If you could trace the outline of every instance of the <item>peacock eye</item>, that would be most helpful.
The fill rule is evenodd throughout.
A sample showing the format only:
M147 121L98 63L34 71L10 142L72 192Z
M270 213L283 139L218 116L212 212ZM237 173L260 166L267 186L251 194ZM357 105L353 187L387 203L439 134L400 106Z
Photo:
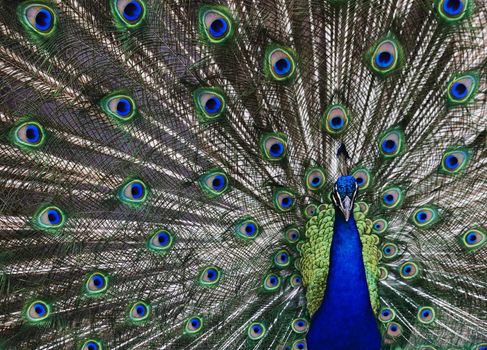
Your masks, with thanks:
M352 172L352 176L355 177L359 190L365 190L369 187L371 178L370 173L367 169L363 168L359 168Z
M172 246L174 242L174 238L171 232L165 229L157 230L149 236L148 241L147 248L152 251L160 253L164 253L168 251Z
M293 288L294 288L298 287L302 285L302 277L298 274L292 274L290 278L290 283Z
M103 348L102 344L98 341L93 339L89 339L84 342L81 348L81 350L102 350Z
M283 159L287 154L287 136L282 133L267 133L262 135L259 142L261 154L264 160L271 161L279 161Z
M264 278L263 286L265 291L275 291L280 287L281 281L280 277L277 275L272 273L267 275Z
M307 332L309 327L309 323L306 319L302 318L296 318L298 319L294 319L291 324L292 330L296 333L301 334Z
M134 101L131 97L127 95L117 94L111 94L106 96L100 101L100 105L102 109L107 115L111 117L115 120L123 123L127 122L131 120L135 117L137 113L137 109Z
M226 105L224 96L223 92L219 89L215 88L199 88L193 92L193 96L196 107L196 111L198 116L198 120L203 124L209 124L213 122L221 120L223 116L226 109Z
M305 350L309 349L307 347L306 341L304 339L300 339L295 341L294 341L292 346L292 350Z
M409 261L404 263L399 267L400 274L403 279L407 280L411 280L415 278L419 275L419 270L418 266L415 262Z
M367 215L369 211L369 205L365 202L364 202L360 201L362 202L357 202L356 204L359 208L362 213L364 213L364 215Z
M45 132L43 128L39 123L35 122L25 122L16 127L13 132L13 143L20 147L23 147L27 149L33 149L37 148L43 144L45 140Z
M308 169L307 170L304 177L305 181L305 185L307 189L313 191L317 191L321 189L325 184L326 177L323 168L319 167L312 167Z
M98 296L106 292L108 288L108 276L100 272L95 272L90 275L86 278L85 287L85 291L87 296Z
M216 7L204 6L200 10L199 14L200 22L200 27L204 35L203 36L209 43L216 44L223 44L232 37L234 32L232 19L228 9L221 6Z
M266 332L266 327L261 323L258 322L254 322L249 325L248 330L248 337L252 340L256 340L260 339L264 337L267 331Z
M379 280L383 281L384 280L388 277L388 272L386 268L381 266L380 268L379 266Z
M386 323L392 321L395 317L395 312L393 309L385 307L386 308L381 309L379 313L379 320L384 323Z
M48 231L60 229L64 226L66 219L64 212L59 208L55 206L48 206L39 210L35 216L35 226L40 229Z
M304 209L304 216L308 219L316 215L318 210L316 204L308 204Z
M437 222L439 218L438 209L429 205L428 207L421 207L415 210L412 215L412 220L415 225L420 228L426 228L431 226Z
M51 307L50 306L47 302L40 300L36 300L38 301L31 302L27 307L25 310L25 315L28 321L32 323L36 323L44 320L49 317L51 311Z
M151 311L151 309L150 305L142 301L138 301L138 302L133 303L129 311L129 319L134 323L139 323L144 321L148 319L150 315Z
M141 180L135 179L137 180L131 180L121 187L118 194L118 198L123 202L127 204L131 204L135 205L142 204L147 198L147 187Z
M402 53L402 49L399 43L392 35L388 35L387 37L375 43L375 44L366 54L366 59L372 72L380 76L385 76L392 73L400 68L403 54Z
M204 322L202 318L197 316L194 316L187 319L185 325L184 330L185 334L195 334L201 331L203 327Z
M390 322L387 327L387 335L389 335L391 337L397 337L401 335L402 333L402 328L398 323L394 322Z
M32 3L26 6L24 5L19 5L21 6L19 14L22 14L20 18L23 25L28 29L39 35L44 36L48 36L54 33L57 23L57 16L54 10L50 7L44 4L38 3Z
M237 236L246 240L251 240L255 238L259 235L261 231L261 227L256 221L256 220L250 217L244 217L237 221L234 227L234 232Z
M456 149L458 150L453 150L445 152L442 158L440 170L444 173L449 174L457 174L463 171L467 166L470 158L470 154L469 150L465 149Z
M385 158L390 158L395 157L401 154L404 150L405 142L405 138L404 133L398 129L395 129L384 132L380 138L379 144L379 148L381 155Z
M441 0L437 2L437 10L441 20L447 23L454 23L464 18L468 12L469 4L470 0Z
M276 45L272 45L267 48L265 56L266 57L265 64L265 69L268 76L273 79L277 81L283 81L290 80L295 74L295 61L291 52L291 50L280 47Z
M328 134L333 135L339 135L344 132L347 128L350 120L350 115L348 111L344 106L340 105L333 105L328 107L324 114L322 118L322 126Z
M200 274L199 279L199 281L200 285L205 286L212 286L216 285L220 281L222 272L220 268L214 266L210 266L205 268L204 269Z
M435 312L433 308L425 306L426 307L421 307L418 309L417 318L421 323L426 324L431 324L435 319Z
M290 265L291 258L290 258L289 254L286 250L282 249L281 249L274 254L273 259L274 265L279 268L284 268Z
M382 197L382 204L385 208L392 209L399 207L402 204L403 198L402 190L398 187L391 187L382 192L381 199Z
M298 229L296 227L292 226L285 229L284 234L285 239L290 243L295 243L299 241L300 237L300 233Z
M472 100L475 96L478 86L478 79L477 74L465 74L463 75L454 75L450 81L448 85L448 90L447 94L448 102L453 105L461 105L466 103Z
M200 187L205 194L210 198L214 198L219 196L223 194L229 190L229 183L228 178L226 174L221 168L215 168L208 171L202 175L199 179L199 183Z
M142 24L146 14L146 6L144 1L140 0L111 0L112 7L116 14L116 19L119 26L130 28L135 28Z
M293 209L293 208L295 204L295 199L293 194L289 191L283 188L278 189L274 190L273 199L275 209L281 212L287 212Z
M483 246L487 241L487 234L483 229L479 228L472 228L465 231L460 237L460 241L464 248L472 252L477 250Z
M383 256L387 259L392 259L397 256L398 253L398 249L396 244L391 243L387 243L383 245L382 250Z
M373 221L372 227L372 231L375 233L380 233L378 234L385 232L388 226L388 224L386 220L382 219L377 219Z

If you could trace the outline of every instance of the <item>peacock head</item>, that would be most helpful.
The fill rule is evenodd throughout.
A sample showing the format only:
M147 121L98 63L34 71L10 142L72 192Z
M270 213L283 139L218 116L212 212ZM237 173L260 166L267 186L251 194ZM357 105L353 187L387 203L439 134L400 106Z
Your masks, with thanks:
M335 206L340 209L344 216L346 221L348 221L353 210L353 206L358 190L358 186L354 177L352 176L342 176L338 178L335 184L333 194L332 196Z

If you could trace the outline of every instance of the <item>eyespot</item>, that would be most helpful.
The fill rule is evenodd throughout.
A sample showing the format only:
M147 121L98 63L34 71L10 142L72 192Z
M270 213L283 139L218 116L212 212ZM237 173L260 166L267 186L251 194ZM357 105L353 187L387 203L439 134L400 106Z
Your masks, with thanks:
M141 25L146 15L146 6L144 1L140 0L111 0L112 9L114 10L115 14L115 18L119 26L129 28L135 28Z
M164 229L160 229L150 234L147 243L147 248L152 251L159 253L166 253L172 246L174 242L174 238L173 234L169 231Z
M464 170L467 166L470 159L470 154L469 150L465 149L456 149L458 150L453 150L445 152L442 159L441 164L440 170L444 173L449 174L458 174Z
M399 207L402 203L403 199L403 195L402 190L398 187L391 187L383 191L381 196L382 200L381 202L384 207L389 209L393 209Z
M290 258L289 254L286 250L282 249L275 253L273 257L273 261L275 266L280 268L284 268L290 265L291 258Z
M367 215L369 210L369 205L365 202L359 201L361 202L356 202L356 204L361 212L365 215ZM369 223L371 222L369 219Z
M460 241L463 247L468 250L472 252L477 250L486 244L487 240L487 235L485 231L481 228L472 228L463 232L460 237Z
M135 102L130 96L116 93L113 93L106 96L100 101L100 105L102 109L105 113L116 121L124 123L129 121L133 119L137 114L137 110Z
M271 161L279 161L285 158L287 154L287 136L282 133L266 133L261 136L260 141L260 148L261 154L264 160Z
M275 45L271 45L271 46L267 48L265 56L266 58L265 63L265 67L266 73L268 77L278 81L283 81L290 80L295 74L295 61L293 57L294 54L288 49L283 48Z
M208 42L214 44L222 44L228 41L234 34L233 21L229 12L228 9L222 6L215 7L211 6L202 6L199 11L200 27L203 38Z
M130 306L129 316L130 320L134 323L139 323L144 321L148 319L150 315L151 311L151 306L148 304L142 301L138 301L138 302L133 303L131 307Z
M420 322L424 324L431 324L435 319L435 312L433 308L426 306L422 307L421 306L418 310L417 317Z
M209 170L200 177L199 182L200 187L205 194L210 198L214 198L219 196L223 194L229 190L229 182L227 174L223 170L219 168L215 168Z
M269 291L275 291L279 289L281 282L281 278L277 275L272 273L270 274L269 274L264 277L263 284L264 290Z
M45 141L45 132L43 127L39 123L35 122L25 122L14 128L12 135L13 135L12 140L14 144L22 148L27 149L34 149L39 147L43 145Z
M203 124L209 124L220 120L223 118L226 108L226 104L224 95L222 90L217 88L198 88L193 93L193 97L199 122Z
M483 343L482 343L474 346L473 350L487 350L487 342Z
M295 204L295 199L294 194L293 194L288 190L284 188L279 188L274 190L273 197L274 206L277 211L282 212L287 212L293 209Z
M419 268L418 266L415 262L409 261L402 264L399 269L401 277L406 280L411 280L416 278L419 274Z
M412 219L414 225L420 228L425 228L429 227L433 225L438 221L439 217L437 208L432 206L426 207L421 207L417 209L413 212Z
M41 300L37 300L32 302L26 307L25 311L25 315L27 320L32 323L37 323L47 319L51 312L51 306L46 302Z
M393 309L386 307L385 307L381 309L379 313L379 320L384 323L386 323L392 321L395 317L395 312Z
M308 219L316 215L318 210L316 204L309 204L304 208L303 212L304 216Z
M367 169L363 168L359 168L352 172L352 176L355 177L359 190L365 190L369 187L371 178L370 173Z
M252 240L256 238L261 232L261 227L256 220L251 217L247 216L238 220L234 225L233 231L237 237L247 240Z
M85 281L85 294L88 296L98 296L103 294L107 291L108 287L108 276L100 272L94 272L87 277Z
M388 224L386 220L382 219L377 219L373 221L372 227L372 231L375 233L381 234L387 230Z
M470 0L441 0L437 2L437 9L439 17L441 20L447 23L454 23L462 19L467 15L470 4L469 5Z
M195 334L201 331L203 327L204 323L203 319L202 318L197 316L193 316L186 320L184 331L185 334Z
M34 225L38 228L42 230L49 231L55 231L63 227L66 221L66 217L63 211L59 208L55 206L48 206L40 209L34 216Z
M295 243L299 241L300 237L300 233L297 227L293 226L288 226L284 231L284 236L286 240L290 243Z
M398 252L398 248L396 244L391 243L387 243L383 245L382 249L382 253L385 259L392 259L397 256Z
M388 272L386 268L381 266L380 268L379 266L379 280L383 281L384 280L388 277Z
M22 23L26 29L27 29L38 35L45 36L49 36L53 34L57 25L57 15L54 10L50 7L44 4L40 3L31 3L27 5L20 5L18 12Z
M306 319L302 318L296 318L298 319L294 319L291 324L292 330L297 333L300 334L307 332L309 327L309 323Z
M290 285L294 288L298 287L302 285L302 277L298 274L292 274L290 278Z
M254 322L249 325L248 332L248 337L252 340L256 340L260 339L264 337L267 331L266 332L266 327L261 323L258 322Z
M83 346L82 344L81 350L103 350L103 348L102 343L96 340L92 339L87 339L89 340L84 341Z
M147 191L148 193L147 186L140 180L136 179L128 181L125 185L122 185L118 193L118 197L121 202L131 205L138 205L143 203L147 198Z
M401 335L402 333L402 328L398 323L394 322L390 322L387 327L387 335L391 337L397 337Z
M379 144L379 148L381 155L385 158L391 158L395 157L399 155L403 152L405 143L405 138L404 134L401 130L397 129L392 129L394 130L386 131L380 138Z
M391 35L379 41L367 52L366 57L372 72L380 76L385 76L392 73L400 68L403 54L402 48L397 40Z
M326 178L325 172L324 172L323 168L319 167L312 167L308 169L307 170L304 177L305 181L305 185L308 190L315 191L322 189L325 184Z
M220 268L214 266L210 266L205 268L204 269L200 274L199 281L200 285L205 286L215 286L220 281L221 277L221 273L222 273Z
M307 345L305 340L304 339L300 339L293 342L292 349L293 350L307 350Z
M449 103L453 105L461 105L469 102L474 99L478 86L478 78L477 74L474 73L470 74L459 75L453 76L448 85L448 91L447 95ZM461 1L461 0L455 0L457 1ZM451 1L456 1L454 0L450 0Z
M342 134L347 128L349 124L350 119L350 115L348 111L344 106L340 105L333 105L328 107L324 114L322 118L322 126L328 134L333 136Z

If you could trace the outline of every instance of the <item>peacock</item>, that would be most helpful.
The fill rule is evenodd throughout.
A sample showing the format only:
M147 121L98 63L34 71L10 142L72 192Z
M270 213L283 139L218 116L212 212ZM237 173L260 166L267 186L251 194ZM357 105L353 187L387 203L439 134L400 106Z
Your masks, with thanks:
M477 0L3 0L0 9L0 349L65 349L88 350L116 349L411 350L487 350L487 2Z

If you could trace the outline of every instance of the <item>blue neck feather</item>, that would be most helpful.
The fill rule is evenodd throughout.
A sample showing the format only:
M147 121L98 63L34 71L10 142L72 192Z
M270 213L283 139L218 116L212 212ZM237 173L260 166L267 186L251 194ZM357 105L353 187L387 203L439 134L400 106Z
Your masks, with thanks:
M311 327L307 336L307 342L308 350L350 350L354 349L369 350L379 350L381 346L381 338L370 302L362 254L362 247L358 231L353 216L346 222L341 212L336 209L333 237L330 254L330 266L325 294L322 304L312 319Z

